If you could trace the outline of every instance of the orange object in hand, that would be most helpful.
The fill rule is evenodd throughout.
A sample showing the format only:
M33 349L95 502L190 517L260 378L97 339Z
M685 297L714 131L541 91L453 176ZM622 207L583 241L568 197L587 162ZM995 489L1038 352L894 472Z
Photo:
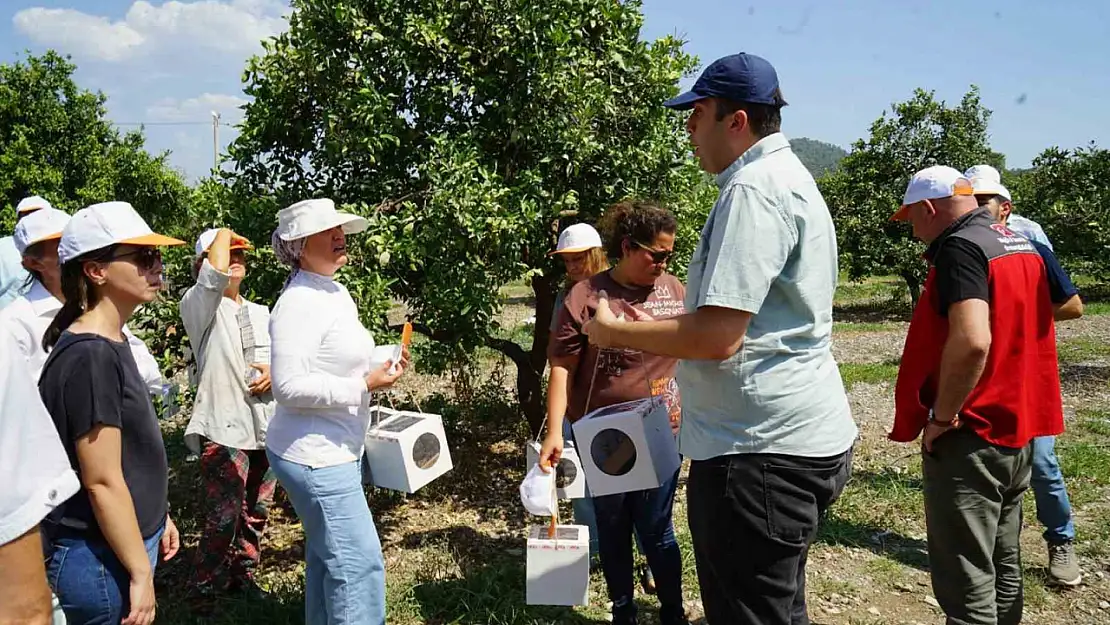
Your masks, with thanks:
M403 327L401 338L401 342L404 347L409 347L411 343L412 335L412 323L406 322Z

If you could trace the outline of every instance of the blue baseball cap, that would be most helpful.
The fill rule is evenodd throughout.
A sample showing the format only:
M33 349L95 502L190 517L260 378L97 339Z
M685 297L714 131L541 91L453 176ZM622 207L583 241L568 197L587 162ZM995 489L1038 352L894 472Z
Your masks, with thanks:
M718 59L708 66L699 77L691 90L665 102L664 107L681 110L692 108L697 101L711 97L718 97L733 101L773 105L786 103L781 99L777 74L773 66L761 57L743 52ZM779 98L775 97L778 92Z

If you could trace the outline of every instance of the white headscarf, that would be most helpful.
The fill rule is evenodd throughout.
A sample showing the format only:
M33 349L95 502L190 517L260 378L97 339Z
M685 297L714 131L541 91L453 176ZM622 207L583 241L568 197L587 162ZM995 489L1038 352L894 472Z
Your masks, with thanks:
M301 238L288 241L280 238L276 229L271 236L271 245L277 259L281 263L291 267L291 271L285 282L283 289L287 286L300 269L300 259L304 249L306 238Z

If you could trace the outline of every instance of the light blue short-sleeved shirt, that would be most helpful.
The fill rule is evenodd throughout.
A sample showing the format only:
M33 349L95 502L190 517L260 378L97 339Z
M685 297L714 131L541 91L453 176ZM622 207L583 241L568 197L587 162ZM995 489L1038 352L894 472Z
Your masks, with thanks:
M1015 214L1011 214L1006 223L1006 227L1032 241L1038 242L1052 250L1052 245L1042 227L1036 222L1030 219Z
M25 293L27 286L29 274L22 264L22 256L15 244L12 236L0 238L0 310Z
M831 215L810 173L792 152L785 136L778 132L761 140L716 178L721 193L705 225L688 271L686 308L689 313L703 306L724 307L753 313L740 350L726 361L681 360L677 378L683 398L683 418L679 439L680 453L697 460L738 453L776 453L807 457L829 457L848 451L858 434L836 362L831 352L832 304L838 276L837 245Z

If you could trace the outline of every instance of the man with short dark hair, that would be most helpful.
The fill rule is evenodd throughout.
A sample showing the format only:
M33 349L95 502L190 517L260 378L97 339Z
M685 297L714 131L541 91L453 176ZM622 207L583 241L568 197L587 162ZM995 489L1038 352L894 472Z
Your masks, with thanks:
M914 236L926 243L930 269L905 342L895 390L895 420L890 439L909 443L921 435L923 484L931 577L934 592L950 623L964 625L1007 625L1021 622L1023 606L1023 582L1020 553L1023 495L1030 482L1034 438L1062 433L1063 420L1052 305L1042 259L1027 239L1013 234L976 203L971 182L952 167L934 166L914 174L893 219L911 222Z
M858 433L831 348L832 302L838 276L836 238L830 213L813 179L779 131L783 99L774 67L758 56L742 53L716 60L701 75L691 90L664 104L674 109L691 110L686 126L702 168L715 175L720 191L689 266L685 315L659 321L619 322L604 300L587 329L591 341L602 346L619 346L680 358L678 378L683 401L683 416L679 438L680 453L692 459L687 488L688 513L704 609L709 625L800 625L808 622L805 598L805 564L821 516L841 492L850 474L852 448Z

